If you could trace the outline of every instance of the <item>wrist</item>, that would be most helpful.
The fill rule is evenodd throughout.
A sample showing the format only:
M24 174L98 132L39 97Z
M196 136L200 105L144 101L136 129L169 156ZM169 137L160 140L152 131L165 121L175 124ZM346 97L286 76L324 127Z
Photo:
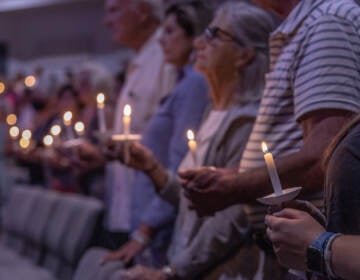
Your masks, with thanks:
M327 276L331 279L339 279L334 270L332 260L332 246L336 238L342 235L343 234L338 233L333 235L329 238L329 239L326 245L324 252L325 267Z
M145 246L150 243L150 237L145 234L141 231L139 230L135 230L131 235L131 240L133 240Z
M321 275L325 275L326 273L325 250L327 246L328 242L335 234L336 233L328 232L322 232L308 247L306 253L306 265L308 270L313 272L316 274Z

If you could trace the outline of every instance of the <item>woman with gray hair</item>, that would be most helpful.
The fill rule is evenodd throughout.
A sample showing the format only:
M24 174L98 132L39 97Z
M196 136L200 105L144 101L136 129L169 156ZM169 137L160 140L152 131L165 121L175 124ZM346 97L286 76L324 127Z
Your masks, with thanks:
M221 6L204 34L195 40L196 55L195 68L205 76L209 82L212 105L211 110L206 114L196 136L197 146L196 151L188 152L178 169L196 168L200 166L213 166L200 168L229 167L237 167L257 114L257 110L264 83L268 60L267 54L269 33L276 27L271 16L259 8L245 3L230 2ZM198 279L204 277L210 269L217 266L238 250L248 238L249 226L241 205L235 205L217 213L211 217L200 217L189 208L188 202L181 188L182 183L175 174L167 171L156 159L149 150L139 144L133 144L130 149L131 155L130 166L143 171L153 180L160 196L178 208L178 213L172 241L168 253L168 265L161 270L156 270L140 266L127 271L121 279ZM245 277L249 279L256 277L257 258L243 258L244 264L229 274L224 270L216 279L223 279L227 277Z

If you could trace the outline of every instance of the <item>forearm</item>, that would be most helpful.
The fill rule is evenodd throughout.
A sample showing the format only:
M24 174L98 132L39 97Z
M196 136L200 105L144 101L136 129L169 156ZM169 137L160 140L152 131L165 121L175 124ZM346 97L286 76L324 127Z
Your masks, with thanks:
M360 248L359 236L353 236L345 235L339 237L335 239L332 245L332 263L333 269L336 275L344 279L360 279L360 260L359 256Z
M303 192L311 193L312 192L321 191L323 187L323 172L321 168L321 155L308 157L301 152L292 154L283 158L276 160L276 165L283 188L298 187L303 187ZM239 188L238 198L237 201L245 203L251 201L253 201L262 196L272 193L273 190L269 175L265 165L263 166L238 175L237 184L245 188Z
M159 192L165 187L168 180L168 174L166 169L157 161L155 161L152 167L144 171L149 177L152 181L156 187L156 190Z

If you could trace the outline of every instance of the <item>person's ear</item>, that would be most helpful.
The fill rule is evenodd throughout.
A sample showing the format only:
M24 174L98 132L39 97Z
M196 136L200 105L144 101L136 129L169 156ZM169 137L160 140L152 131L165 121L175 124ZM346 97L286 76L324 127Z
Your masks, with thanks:
M236 66L238 69L242 69L248 65L251 64L255 57L255 50L252 48L241 48L240 50L239 48L238 54L236 60Z

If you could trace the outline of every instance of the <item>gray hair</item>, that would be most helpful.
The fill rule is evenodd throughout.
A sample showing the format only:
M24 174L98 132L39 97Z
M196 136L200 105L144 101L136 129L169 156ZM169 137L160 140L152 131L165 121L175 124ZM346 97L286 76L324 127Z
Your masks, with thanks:
M251 102L260 100L263 91L265 86L265 75L268 71L269 59L268 53L269 49L268 39L271 32L275 29L277 24L272 15L254 5L242 2L227 2L220 6L216 13L216 16L224 16L236 38L237 38L242 42L245 47L253 48L255 52L255 56L252 62L248 65L246 67L242 73L242 87L237 101L241 103Z

